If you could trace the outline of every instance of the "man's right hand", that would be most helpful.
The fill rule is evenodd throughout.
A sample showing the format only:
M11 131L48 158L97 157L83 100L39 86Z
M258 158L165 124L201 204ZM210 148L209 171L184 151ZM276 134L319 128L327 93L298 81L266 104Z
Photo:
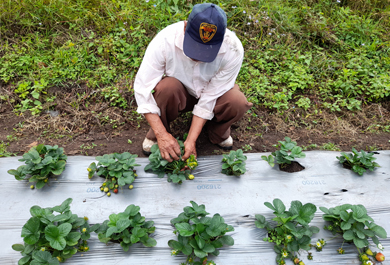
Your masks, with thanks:
M179 160L179 156L181 155L180 146L177 141L165 128L160 118L157 114L147 113L145 117L150 125L157 139L157 141L162 158L170 162L174 160Z
M171 134L167 132L167 133L157 137L157 140L159 148L162 158L168 161L168 162L172 162L174 160L179 160L179 157L181 154L180 146L177 141Z

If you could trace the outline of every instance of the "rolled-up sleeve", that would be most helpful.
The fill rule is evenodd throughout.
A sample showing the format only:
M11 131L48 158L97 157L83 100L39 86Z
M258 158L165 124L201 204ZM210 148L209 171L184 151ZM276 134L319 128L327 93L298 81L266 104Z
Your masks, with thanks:
M146 51L141 65L136 76L134 84L134 89L136 102L138 107L137 112L141 114L148 113L153 113L161 115L160 110L152 94L152 91L160 80L161 80L165 70L165 48L162 34L158 34L150 43Z
M199 117L207 120L211 120L214 116L214 112L213 112L217 99L228 91L233 88L234 85L242 64L243 60L243 48L241 50L235 53L230 54L229 58L224 58L227 62L217 73L211 80L207 86L202 92L199 99L198 103L194 107L193 114Z

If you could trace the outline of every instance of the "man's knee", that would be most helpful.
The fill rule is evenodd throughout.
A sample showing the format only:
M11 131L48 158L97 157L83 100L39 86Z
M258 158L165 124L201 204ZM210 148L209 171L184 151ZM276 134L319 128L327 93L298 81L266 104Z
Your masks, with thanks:
M227 111L231 113L231 115L236 116L241 116L247 112L252 106L253 104L247 101L247 100L245 96L240 90L237 84L232 88L232 89L227 92L217 100L216 107L214 112L222 112Z
M157 84L154 90L153 94L155 98L160 97L168 98L178 93L184 89L184 88L181 82L175 78L171 77L165 77Z

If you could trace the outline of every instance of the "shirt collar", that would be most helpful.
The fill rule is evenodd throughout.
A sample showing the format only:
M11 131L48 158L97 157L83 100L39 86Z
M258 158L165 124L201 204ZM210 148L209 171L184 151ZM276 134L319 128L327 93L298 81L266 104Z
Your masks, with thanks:
M175 40L175 44L179 49L183 50L184 34L184 21L183 21L180 23L181 27L179 27L179 32L177 32ZM219 51L218 54L226 53L226 46L225 42L223 42Z

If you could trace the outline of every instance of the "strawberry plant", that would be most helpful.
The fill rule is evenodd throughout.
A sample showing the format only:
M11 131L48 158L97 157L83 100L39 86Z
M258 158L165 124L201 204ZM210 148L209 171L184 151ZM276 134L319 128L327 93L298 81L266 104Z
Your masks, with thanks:
M48 181L49 177L58 176L64 171L66 163L67 157L64 153L63 148L59 148L57 145L53 146L40 144L35 147L32 147L28 152L23 155L23 158L17 161L25 162L25 165L20 166L16 169L7 170L9 174L14 175L16 180L22 180L27 179L31 182L36 182L36 188L40 189L45 186Z
M145 217L141 216L140 212L140 207L133 205L129 205L124 212L116 214L112 214L109 216L109 220L106 220L102 223L97 231L99 240L104 243L115 242L120 244L124 251L128 251L130 246L134 244L139 242L148 247L152 247L157 244L156 240L148 236L155 232L154 221L149 221L145 222Z
M298 256L301 250L309 251L312 247L311 240L312 235L319 232L319 228L315 226L308 226L314 217L317 207L311 203L303 204L299 201L292 201L290 208L287 212L286 207L280 199L274 199L273 204L266 202L263 204L274 211L275 217L271 220L277 222L276 227L267 222L264 216L259 214L255 215L256 220L255 225L259 228L265 228L268 232L268 236L262 240L275 243L274 249L277 255L276 260L276 264L285 264L285 259L291 259L296 264L303 263ZM316 246L317 251L321 251L326 242L323 240L318 240L315 246ZM313 259L310 251L308 254L308 260Z
M21 236L23 237L24 244L15 244L11 247L16 251L20 251L23 257L18 262L19 265L29 264L33 265L44 264L49 264L54 265L64 261L78 252L85 252L89 250L87 241L90 237L90 233L95 231L100 225L89 226L87 217L79 217L70 211L70 204L73 200L69 198L60 205L50 208L42 208L38 206L34 206L30 208L31 217L22 228ZM55 216L54 212L60 213Z
M171 224L175 226L175 232L178 240L169 240L168 244L173 250L171 255L177 255L181 252L187 256L186 262L181 264L192 264L196 265L209 264L215 264L212 260L208 260L208 256L211 254L215 256L219 256L219 248L225 245L231 246L234 245L234 239L225 233L235 231L232 226L225 224L224 219L218 214L216 214L212 217L207 217L208 214L205 210L205 206L196 204L195 202L191 201L192 207L188 206L184 208L184 212L180 213L177 218L171 219ZM198 257L199 261L195 261Z
M322 217L326 221L330 222L330 225L325 225L323 229L331 231L333 235L339 236L343 238L344 242L349 243L353 243L356 247L359 253L359 258L362 262L362 264L369 264L369 260L373 265L368 256L376 257L377 253L372 251L368 248L370 244L368 240L371 239L381 251L383 248L378 238L387 239L387 233L384 228L374 223L374 221L367 213L366 208L362 205L357 205L345 204L332 208L320 207L320 210L324 213ZM338 252L341 254L345 253L341 246Z
M132 184L137 176L136 171L133 167L141 165L135 163L135 159L138 155L133 155L127 152L125 152L121 154L118 153L108 154L101 156L96 157L96 160L98 160L98 165L94 162L87 168L88 172L88 176L91 180L95 173L99 176L105 178L105 181L100 188L108 194L111 189L116 193L118 192L117 188Z
M367 169L371 171L372 171L376 168L374 167L379 167L379 163L377 163L373 161L377 158L373 157L374 153L366 153L366 152L362 150L359 152L354 148L352 148L352 154L349 154L342 152L340 157L336 157L339 161L340 163L344 165L344 167L348 168L357 173L361 176L365 173Z
M289 164L297 158L303 158L307 156L302 152L302 148L298 146L296 142L291 140L291 138L287 137L285 137L285 141L278 141L279 144L273 146L280 149L281 150L277 150L267 157L268 156L261 156L262 159L268 162L268 163L272 168L275 164L275 160L282 168Z
M168 161L162 158L160 151L157 144L153 145L151 149L151 154L149 158L150 163L145 167L144 171L150 171L158 175L159 178L163 178L167 173L167 177L168 182L171 182L180 184L187 179L190 179L191 170L193 170L199 165L194 155L191 155L186 161L182 161L181 158L184 153L184 145L182 141L178 140L180 147L181 151L181 155L177 161L168 162Z
M244 162L247 158L244 154L243 156L243 152L240 148L236 151L230 151L229 155L223 154L222 165L222 173L228 175L240 176L246 172L246 163Z

